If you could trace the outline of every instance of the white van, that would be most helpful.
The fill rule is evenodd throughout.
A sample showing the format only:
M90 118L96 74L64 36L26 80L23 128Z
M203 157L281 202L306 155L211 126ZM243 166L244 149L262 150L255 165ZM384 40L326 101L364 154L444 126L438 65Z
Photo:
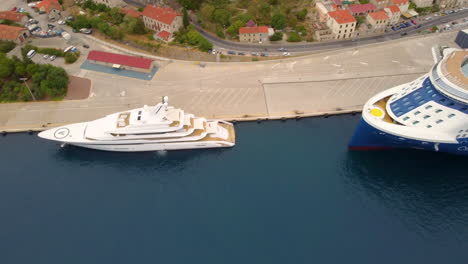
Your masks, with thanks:
M27 53L27 57L30 58L35 57L33 56L37 53L36 52L35 50L31 50Z

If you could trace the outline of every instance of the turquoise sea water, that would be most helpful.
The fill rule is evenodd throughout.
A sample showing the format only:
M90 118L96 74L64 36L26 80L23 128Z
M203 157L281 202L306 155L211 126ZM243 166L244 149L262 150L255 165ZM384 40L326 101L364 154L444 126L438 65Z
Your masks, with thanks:
M110 153L70 147L61 149L57 143L41 140L34 135L12 134L0 138L0 263L165 263L282 263L468 263L468 178L466 157L419 151L347 152L346 144L358 122L359 116L336 116L338 117L236 124L237 146L231 149L223 149L158 153Z

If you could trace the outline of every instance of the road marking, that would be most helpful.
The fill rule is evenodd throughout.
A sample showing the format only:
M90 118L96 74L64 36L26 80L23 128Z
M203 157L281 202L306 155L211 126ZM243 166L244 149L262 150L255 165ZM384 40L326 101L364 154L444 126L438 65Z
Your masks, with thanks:
M368 66L367 65L369 64L365 62L360 62L360 64Z
M274 65L273 64L272 69L274 69L281 65L282 64L278 63Z
M342 67L342 65L338 64L332 64L333 66L338 67Z
M391 61L394 63L401 63L399 61L393 60Z
M359 51L357 50L352 53L353 56L357 54Z
M329 59L329 56L327 56L322 59L327 60Z

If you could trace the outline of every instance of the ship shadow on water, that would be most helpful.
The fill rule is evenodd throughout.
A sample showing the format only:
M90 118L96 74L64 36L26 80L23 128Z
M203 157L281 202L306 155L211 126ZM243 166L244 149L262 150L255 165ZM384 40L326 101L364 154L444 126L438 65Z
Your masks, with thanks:
M352 187L352 192L365 197L383 205L390 210L390 214L395 216L411 229L424 237L433 236L449 231L458 241L466 241L468 233L459 232L468 226L468 174L466 170L467 157L447 154L416 150L390 150L392 151L349 152L344 161L341 173L346 183Z
M103 166L121 169L128 169L144 171L157 171L161 173L169 171L175 172L185 170L187 164L196 159L205 159L208 157L211 159L215 158L230 150L229 148L222 148L187 150L156 151L134 152L118 152L95 150L69 145L58 149L54 155L57 159L73 163L78 163L82 166Z

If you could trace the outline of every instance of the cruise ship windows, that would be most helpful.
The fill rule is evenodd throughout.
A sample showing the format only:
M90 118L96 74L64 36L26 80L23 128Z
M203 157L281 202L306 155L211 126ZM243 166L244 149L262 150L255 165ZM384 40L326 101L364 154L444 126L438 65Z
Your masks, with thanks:
M434 113L439 113L443 111L444 110L438 109L434 111L436 112Z
M430 128L432 127L432 125L428 125L425 127Z
M405 121L411 118L407 116L403 118L403 121Z
M413 114L416 115L418 115L422 112L418 111L417 111Z
M410 104L410 102L406 102L402 105L406 106ZM407 99L406 97L405 99Z
M421 122L418 121L415 121L411 124L415 125Z
M440 102L445 102L447 100L443 98L438 101Z
M444 120L440 119L435 122L438 124L439 124L443 122L443 121Z
M436 94L432 94L431 97L433 98L437 96Z
M419 104L423 104L427 101L426 100L423 100L419 101Z
M464 132L463 131L463 129L458 132L460 133Z
M415 100L418 100L422 98L422 96L418 95L420 96L415 97Z
M432 105L429 105L425 107L426 110L432 108Z
M408 110L410 110L414 109L414 106L410 106L409 105Z
M449 106L453 106L455 104L452 102L448 103L450 104L446 104Z
M468 110L468 108L467 107L463 107L459 110L461 111L465 111Z
M433 93L433 90L429 90L425 93L429 94Z
M456 115L452 113L448 115L448 118L451 118L455 116Z
M405 102L409 100L408 98L403 98L402 101Z

